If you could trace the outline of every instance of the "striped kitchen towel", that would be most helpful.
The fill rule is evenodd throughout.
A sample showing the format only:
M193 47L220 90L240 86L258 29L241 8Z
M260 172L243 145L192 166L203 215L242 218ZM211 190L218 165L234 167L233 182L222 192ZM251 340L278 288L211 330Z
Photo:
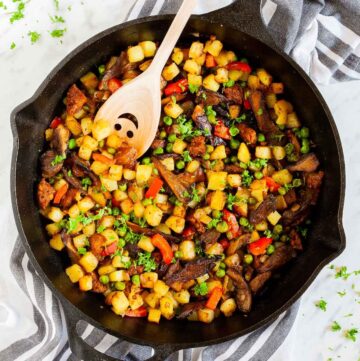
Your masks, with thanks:
M360 13L360 3L356 0L307 1L295 0L263 0L260 9L263 19L276 43L293 57L310 75L316 82L323 83L356 79L360 79L360 24L358 20ZM14 298L12 289L0 289L0 324L3 330L17 330L3 332L0 341L0 360L5 361L41 360L52 361L76 360L69 348L62 310L58 301L41 280L34 270L18 239L14 243L10 263L1 262L0 266L1 274L7 277L7 284L17 284L23 292L22 298L18 292ZM195 360L212 361L228 360L275 361L292 360L292 354L279 354L278 349L286 339L296 319L299 303L296 303L270 326L262 328L249 335L218 345L181 351L169 357L169 360ZM143 360L151 355L151 348L137 346L104 333L83 322L78 329L85 341L98 350L113 356L124 355L123 360ZM125 20L161 13L174 13L180 4L180 0L134 0ZM228 0L202 0L197 12L206 12L232 3ZM10 215L0 213L5 226ZM6 234L7 240L16 239L15 234ZM10 204L7 204L5 208L10 212ZM14 309L20 311L15 314ZM106 6L105 0L102 6Z

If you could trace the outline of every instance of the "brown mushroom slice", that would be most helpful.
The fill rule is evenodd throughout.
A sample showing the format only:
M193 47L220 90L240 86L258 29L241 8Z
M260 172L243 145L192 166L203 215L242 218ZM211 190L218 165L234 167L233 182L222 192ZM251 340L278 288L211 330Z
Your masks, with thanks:
M66 231L67 230L63 230L61 233L61 238L65 246L70 259L73 264L78 262L81 256L80 256L75 247L73 243L72 238Z
M60 172L63 166L63 161L59 162L56 165L54 161L55 161L56 153L52 150L49 150L42 154L40 158L41 168L42 172L42 176L45 178L49 178L53 177Z
M269 256L263 264L258 267L257 272L262 273L275 270L281 267L290 261L294 256L294 251L292 247L287 245L285 245L277 248L273 254Z
M225 96L217 92L206 89L202 89L197 93L196 102L202 104L206 106L210 106L217 105L221 103L228 103L229 101Z
M167 234L166 234L155 229L148 228L142 227L134 223L127 221L127 225L133 232L145 235L146 236L151 237L155 235L156 234L160 234L166 239L169 241L173 242L178 243L182 240L180 239L182 238Z
M294 164L287 167L288 169L289 170L293 172L297 171L302 172L315 172L318 167L320 163L317 157L314 153L310 153L303 156Z
M249 284L251 291L255 294L261 289L262 289L264 285L271 277L271 272L269 271L267 272L261 273L257 275L251 280Z
M70 137L70 132L66 127L61 124L54 130L53 135L50 144L51 148L58 154L61 155L65 155L68 146L68 142Z
M225 88L224 90L224 94L227 99L231 102L241 105L243 102L243 98L244 94L243 93L243 89L237 84L233 85L235 86Z
M276 210L276 199L271 193L264 201L260 203L260 204L255 210L251 211L249 218L249 221L253 224L257 224L265 220L268 215Z
M238 307L242 312L247 313L251 310L252 302L252 295L249 286L243 277L239 272L232 268L227 269L227 274L232 280L236 290L236 302Z
M191 302L187 304L183 305L178 316L177 315L177 319L185 319L192 314L192 313L201 309L204 307L204 302L200 302Z

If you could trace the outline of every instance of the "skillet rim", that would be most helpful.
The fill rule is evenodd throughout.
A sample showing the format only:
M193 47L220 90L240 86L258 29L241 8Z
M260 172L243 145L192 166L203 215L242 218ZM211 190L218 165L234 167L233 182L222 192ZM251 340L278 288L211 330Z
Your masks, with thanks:
M55 286L43 270L33 253L24 231L19 213L16 185L16 178L17 162L19 154L19 143L17 125L17 119L21 112L36 101L54 77L64 66L68 62L91 44L114 32L142 23L149 23L159 21L169 21L175 16L171 15L159 15L137 19L113 26L93 36L75 48L56 65L30 98L21 103L11 112L10 119L13 136L13 144L10 179L11 189L11 200L15 221L22 243L31 262L42 279L51 290L59 299L65 310L64 314L68 322L73 321L68 319L67 312L71 318L76 317L75 323L82 319L92 325L112 335L140 345L146 345L155 348L161 344L155 342L148 342L143 340L122 335L118 332L109 329L102 324L86 314L69 301ZM261 327L271 323L297 301L315 279L324 266L341 254L346 245L345 234L342 221L345 193L345 162L340 137L333 117L324 99L314 83L299 65L283 51L265 41L261 40L250 34L242 31L233 26L226 26L227 29L232 29L258 41L269 48L287 61L291 68L299 74L311 89L325 113L334 137L339 161L340 183L340 189L339 202L336 214L336 228L338 232L340 242L338 248L320 262L300 288L278 309L267 317L247 328L229 335L210 340L193 343L170 343L174 350L182 348L198 347L220 343L245 335ZM190 20L199 20L220 26L223 26L222 22L213 21L203 15L192 16Z

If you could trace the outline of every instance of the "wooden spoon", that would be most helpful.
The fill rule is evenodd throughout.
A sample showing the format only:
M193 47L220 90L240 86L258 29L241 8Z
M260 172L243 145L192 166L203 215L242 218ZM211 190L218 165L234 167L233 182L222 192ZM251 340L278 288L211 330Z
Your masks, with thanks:
M110 123L112 127L126 143L136 148L138 157L145 153L150 146L154 139L158 128L161 112L161 103L160 82L161 72L173 50L196 4L196 0L184 0L157 52L148 69L137 77L120 88L113 94L108 99L101 107L97 113L95 118L95 122L106 121Z

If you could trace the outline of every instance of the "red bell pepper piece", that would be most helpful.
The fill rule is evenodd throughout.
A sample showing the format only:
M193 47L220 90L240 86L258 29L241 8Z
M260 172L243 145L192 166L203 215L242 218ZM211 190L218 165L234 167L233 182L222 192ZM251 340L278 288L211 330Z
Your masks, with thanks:
M101 256L105 257L110 255L114 253L115 253L115 252L117 248L117 242L114 242L108 246L105 246L104 250L101 252Z
M111 199L113 207L121 208L120 207L121 202L116 200L115 198L112 198L112 201Z
M233 239L239 236L240 236L241 232L240 227L236 219L236 216L232 213L226 209L224 209L223 214L223 219L227 224L229 229L228 230L227 234L229 239Z
M251 67L247 63L239 61L235 61L235 62L230 63L225 67L229 70L238 70L244 72L249 73L252 71Z
M182 233L182 236L185 238L192 238L195 233L195 230L193 226L188 226L190 227L185 228Z
M61 200L66 193L69 187L68 183L66 183L56 192L53 203L55 204L59 204Z
M145 198L155 198L158 193L162 187L163 186L163 182L159 177L155 177L157 178L154 178L149 188L148 189L145 194Z
M155 234L151 239L152 244L159 249L162 255L163 259L163 260L166 264L170 264L174 256L173 257L173 252L171 247L167 241L163 236L159 234Z
M97 153L93 153L92 156L92 157L95 161L99 161L100 162L108 165L112 165L114 164L114 160L102 154Z
M227 239L223 239L219 241L219 242L225 251L229 246L230 244L228 240Z
M184 78L173 83L168 84L165 88L164 90L164 94L167 96L169 96L173 94L180 94L188 90L188 80Z
M271 238L262 237L256 241L253 242L248 245L248 248L249 252L255 256L258 256L266 253L266 250L268 246L272 243L273 239Z
M215 124L214 135L216 136L226 140L230 140L231 138L230 131L229 133L229 128L225 126L225 124L220 120L218 120L216 126Z
M223 292L222 288L218 287L215 287L212 291L205 305L205 307L211 309L211 310L215 310L222 296Z
M108 82L107 85L109 90L113 93L119 89L123 84L122 83L119 79L115 78L111 78Z
M273 178L272 178L268 176L265 177L267 187L269 188L270 192L277 192L280 187L280 184L276 183Z
M55 117L50 124L50 128L53 129L57 128L61 123L62 125L62 119L59 117Z
M244 100L243 105L244 103L244 107L246 110L250 110L251 109L251 105L249 101L250 100L245 99Z
M142 306L137 309L133 310L129 309L125 312L125 315L129 317L146 317L148 313L146 307L144 306Z
M205 63L207 68L215 67L217 65L215 59L214 55L208 54L207 53Z

